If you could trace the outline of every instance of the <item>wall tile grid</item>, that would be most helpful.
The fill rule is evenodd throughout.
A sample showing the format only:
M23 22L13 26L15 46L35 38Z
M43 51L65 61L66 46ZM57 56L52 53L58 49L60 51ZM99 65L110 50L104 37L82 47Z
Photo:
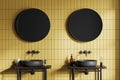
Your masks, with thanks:
M97 63L99 64L101 60L106 67L107 65L107 69L103 70L103 80L120 80L119 76L120 72L120 64L119 43L120 38L119 36L120 32L119 23L120 19L119 14L120 9L119 6L119 0L68 0L0 0L0 80L16 80L16 74L13 72L5 72L3 73L1 72L7 69L11 66L13 60L15 60L19 58L22 59L47 59L47 64L53 65L52 66L52 68L48 70L48 80L70 80L70 77L69 70L64 67L63 67L68 60L69 62L70 55L73 54L74 59L95 59L99 62ZM103 28L102 32L99 37L95 40L90 42L83 43L81 42L77 42L71 38L68 34L66 30L66 21L69 15L74 11L83 8L90 8L96 10L100 15L103 21ZM37 42L30 43L22 40L15 34L14 27L14 21L17 14L21 11L29 8L38 8L44 11L48 16L50 18L51 26L49 34L42 40ZM88 75L84 75L83 73L78 74L77 72L75 78L77 80L95 80L95 73L93 72ZM42 73L37 73L34 75L26 74L22 75L22 80L35 80L42 79ZM41 54L35 55L32 57L29 55L25 54L27 50L39 50ZM77 53L81 50L91 50L92 54L88 55L87 57L84 55L80 55Z

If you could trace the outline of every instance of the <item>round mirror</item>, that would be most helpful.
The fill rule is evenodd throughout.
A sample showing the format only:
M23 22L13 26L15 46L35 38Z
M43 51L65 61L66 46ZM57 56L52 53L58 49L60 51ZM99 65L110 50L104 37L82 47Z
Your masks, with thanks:
M22 10L24 11L20 12L16 18L15 23L15 30L19 37L24 40L27 41L33 42L41 40L44 38L45 38L49 31L50 27L50 22L48 16L42 11L38 9L32 8L33 9Z
M102 28L103 23L102 25L102 20L101 18L97 12L91 9L88 9L84 8L86 9L81 9L73 12L68 19L68 26L67 24L68 30L69 32L72 37L77 40L85 42L94 40L95 39L100 35Z

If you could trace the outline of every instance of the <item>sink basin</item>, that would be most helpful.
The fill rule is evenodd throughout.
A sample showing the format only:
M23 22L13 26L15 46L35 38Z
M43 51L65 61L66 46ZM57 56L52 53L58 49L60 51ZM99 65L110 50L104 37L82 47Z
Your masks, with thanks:
M21 60L18 64L20 65L18 66L31 67L38 67L43 66L43 60Z
M95 67L97 65L97 61L95 60L76 60L75 62L75 66L82 67Z

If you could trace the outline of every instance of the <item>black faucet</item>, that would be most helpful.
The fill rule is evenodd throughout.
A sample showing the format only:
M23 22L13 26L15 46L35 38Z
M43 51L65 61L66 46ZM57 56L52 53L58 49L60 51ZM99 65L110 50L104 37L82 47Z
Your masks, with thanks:
M31 54L33 57L33 54L37 54L40 53L37 49L37 51L34 50L30 51L28 49L27 54Z
M91 51L84 50L83 52L82 50L78 53L82 54L86 54L84 55L88 56L86 55L91 53Z

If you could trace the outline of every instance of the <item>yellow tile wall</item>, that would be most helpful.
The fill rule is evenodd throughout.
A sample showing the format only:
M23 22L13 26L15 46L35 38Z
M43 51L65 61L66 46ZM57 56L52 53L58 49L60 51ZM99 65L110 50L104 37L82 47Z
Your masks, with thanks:
M77 59L95 59L99 62L101 61L107 66L107 70L103 70L103 80L120 80L119 76L120 72L120 56L119 46L120 38L120 31L119 24L120 20L119 13L120 9L119 4L119 0L0 0L0 80L16 80L16 74L13 72L7 72L3 73L1 72L7 69L11 66L13 60L20 58L21 59L47 59L47 64L51 64L52 68L48 70L48 80L70 80L70 75L68 70L64 67L63 66L70 57L70 54L73 54L74 58ZM42 10L49 16L51 24L51 26L49 34L43 40L36 42L32 43L20 40L16 35L13 26L16 15L21 11L28 8L38 8ZM96 40L89 42L84 43L80 42L76 42L75 40L71 39L66 30L66 21L69 15L74 11L83 8L90 8L96 10L100 15L103 21L103 28L102 32L98 38ZM95 80L95 73L91 72L89 75L85 75L82 73L78 74L78 72L75 77L76 80ZM22 80L35 80L42 79L42 73L36 73L35 75L31 76L30 74L26 74L22 75ZM26 54L27 49L28 50L39 50L41 54L35 55L32 58L31 56ZM86 58L85 55L80 55L77 53L81 50L91 50L93 54L89 54Z

